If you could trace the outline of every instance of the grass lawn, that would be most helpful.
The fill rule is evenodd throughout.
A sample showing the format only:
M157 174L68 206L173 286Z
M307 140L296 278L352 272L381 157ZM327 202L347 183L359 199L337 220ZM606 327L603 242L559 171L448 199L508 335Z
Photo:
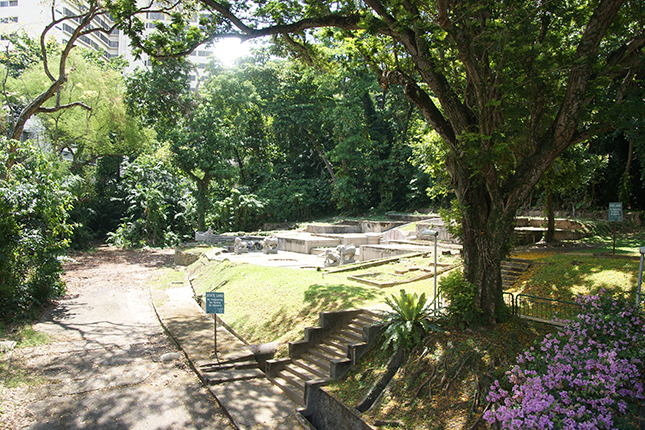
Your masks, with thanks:
M532 257L536 263L516 284L512 292L514 292L567 301L573 300L576 295L594 293L604 289L614 293L624 293L631 296L635 294L638 279L639 265L639 258L615 258L604 255L580 254L556 254L546 253L542 255L537 254Z
M221 317L250 343L299 340L305 327L316 325L319 312L362 307L384 307L384 297L398 293L401 288L409 292L424 293L429 297L433 297L434 283L433 278L386 288L370 286L351 280L348 276L377 272L403 281L408 273L421 274L420 268L429 266L432 262L430 257L403 258L387 265L334 273L323 270L280 268L243 264L234 264L227 260L206 265L199 261L188 267L188 273L197 294L201 295L208 291L225 292L225 314ZM459 264L457 257L444 257L442 262ZM395 271L409 271L404 275L395 276Z
M645 229L634 227L634 226L621 223L615 223L616 233L615 254L639 255L639 248L645 245ZM579 241L583 244L593 245L597 247L596 249L585 251L591 253L601 252L610 253L614 252L614 246L613 233L614 227L613 223L606 222L597 222L592 224L593 236Z
M10 353L0 353L0 392L3 389L11 389L18 386L39 384L43 382L43 378L32 369L28 368L24 365L22 357L16 357ZM0 339L12 341L16 342L15 348L23 348L37 346L49 343L50 339L46 334L35 330L26 322L10 328L0 324Z

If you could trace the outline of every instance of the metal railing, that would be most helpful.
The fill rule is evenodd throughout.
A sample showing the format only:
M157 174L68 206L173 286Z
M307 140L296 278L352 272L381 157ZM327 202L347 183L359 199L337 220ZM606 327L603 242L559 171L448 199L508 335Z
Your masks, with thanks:
M510 293L503 293L504 301L512 311L513 315L528 319L559 325L563 325L562 321L571 319L580 313L582 307L576 303L534 296L522 294L514 295Z

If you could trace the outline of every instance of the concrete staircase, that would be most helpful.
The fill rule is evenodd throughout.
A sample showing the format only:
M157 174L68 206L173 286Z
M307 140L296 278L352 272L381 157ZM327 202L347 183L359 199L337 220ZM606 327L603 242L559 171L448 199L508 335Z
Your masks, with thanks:
M382 316L374 312L365 309L335 312L325 312L320 314L319 327L309 327L305 329L305 335L303 340L289 343L289 358L270 360L266 362L266 373L270 380L281 388L292 400L300 405L305 406L305 386L308 381L314 381L319 384L332 380L340 379L357 361L364 353L373 340L377 337L381 329Z
M513 286L517 280L532 264L531 260L515 258L511 258L504 260L501 264L501 269L503 289L507 289Z

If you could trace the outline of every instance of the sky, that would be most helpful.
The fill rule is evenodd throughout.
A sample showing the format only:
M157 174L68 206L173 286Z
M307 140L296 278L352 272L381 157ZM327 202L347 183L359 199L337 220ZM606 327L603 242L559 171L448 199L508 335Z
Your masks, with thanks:
M215 55L224 65L229 66L234 65L235 60L239 58L250 54L250 50L253 42L248 41L244 43L240 43L240 40L236 38L227 38L229 39L224 39L214 44L214 51Z

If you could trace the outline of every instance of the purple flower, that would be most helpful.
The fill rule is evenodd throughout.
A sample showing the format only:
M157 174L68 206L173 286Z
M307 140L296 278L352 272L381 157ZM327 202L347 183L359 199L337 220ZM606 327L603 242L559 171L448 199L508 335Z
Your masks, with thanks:
M508 390L498 381L492 383L487 399L496 405L484 414L484 419L491 424L497 422L505 429L612 429L615 413L623 414L627 411L628 403L644 399L642 364L645 357L645 320L641 311L624 302L619 302L605 295L579 297L578 302L583 306L583 312L575 318L559 334L546 336L539 347L520 354L517 359L518 364L507 372Z

